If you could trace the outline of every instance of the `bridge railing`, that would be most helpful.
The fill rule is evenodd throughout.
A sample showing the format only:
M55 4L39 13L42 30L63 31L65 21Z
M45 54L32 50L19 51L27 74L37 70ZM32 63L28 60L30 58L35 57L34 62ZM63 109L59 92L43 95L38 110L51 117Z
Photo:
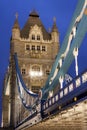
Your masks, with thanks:
M63 107L67 107L67 104L66 103L70 101L68 100L72 101L70 100L75 96L79 95L80 97L83 93L84 97L83 95L84 98L86 94L87 97L87 70L85 71L80 75L76 77L76 78L63 88L55 95L47 100L48 101L40 100L42 101L37 104L37 108L35 112L30 115L18 124L17 125L15 128L17 130L23 129L29 127L30 127L38 123L39 122L40 122L46 118L47 118L51 115L53 115L57 112L60 112L61 111L59 107L66 109ZM84 96L85 91L86 93Z
M49 108L51 106L57 102L61 99L62 99L66 96L70 94L72 91L73 93L75 89L76 90L79 88L83 87L83 84L87 82L87 69L86 71L82 73L82 74L78 76L74 79L67 85L63 88L61 89L60 90L57 94L52 97L45 102L44 101L42 110L44 111L44 110Z

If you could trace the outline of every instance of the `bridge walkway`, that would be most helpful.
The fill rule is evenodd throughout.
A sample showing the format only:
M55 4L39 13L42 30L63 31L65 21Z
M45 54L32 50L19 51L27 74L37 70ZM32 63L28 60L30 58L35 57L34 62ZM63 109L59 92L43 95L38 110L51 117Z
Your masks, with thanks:
M80 103L76 104L76 105L69 108L56 115L52 116L48 116L50 117L46 119L42 122L35 125L31 127L26 129L27 130L87 130L87 99L85 100Z

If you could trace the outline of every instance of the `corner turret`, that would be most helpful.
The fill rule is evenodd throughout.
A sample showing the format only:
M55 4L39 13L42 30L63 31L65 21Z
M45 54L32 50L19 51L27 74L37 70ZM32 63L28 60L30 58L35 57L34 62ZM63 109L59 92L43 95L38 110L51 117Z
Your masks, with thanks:
M20 27L18 21L18 14L16 12L16 17L12 30L12 39L19 39L20 35Z
M59 34L58 29L56 23L56 18L54 16L53 21L54 21L51 33L52 41L55 42L59 42Z
M57 56L56 52L59 52L59 46L60 48L59 39L59 34L58 29L56 23L56 18L54 17L53 19L54 23L53 24L51 33L52 45L52 51L54 52L53 55L53 59L56 58L56 54Z

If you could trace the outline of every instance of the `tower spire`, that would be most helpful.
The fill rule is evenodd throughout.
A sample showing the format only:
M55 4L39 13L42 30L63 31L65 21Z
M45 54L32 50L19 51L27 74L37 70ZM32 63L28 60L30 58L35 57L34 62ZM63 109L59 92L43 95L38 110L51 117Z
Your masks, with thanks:
M18 13L16 13L15 16L16 17L14 23L12 30L12 39L17 39L18 38L19 40L20 34L20 27L18 21Z
M56 23L56 17L53 18L53 23L52 32L58 32L58 29Z
M18 19L18 13L17 11L15 15L16 19Z
M18 29L16 28L20 29L18 21L18 13L16 12L15 16L16 18L14 23L13 28L15 28Z
M56 25L56 17L53 17L53 21Z

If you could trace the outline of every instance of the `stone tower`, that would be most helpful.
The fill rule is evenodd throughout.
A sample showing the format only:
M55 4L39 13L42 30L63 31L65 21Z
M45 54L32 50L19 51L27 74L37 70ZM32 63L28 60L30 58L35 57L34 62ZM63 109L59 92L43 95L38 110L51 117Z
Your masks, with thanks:
M6 75L5 82L7 82L7 77L9 77L8 79L9 84L8 85L4 84L4 88L5 88L9 87L8 100L6 100L7 105L9 104L8 110L5 109L4 102L4 101L6 97L6 91L4 91L3 98L3 124L4 126L7 125L4 119L5 118L4 114L5 110L6 110L8 114L9 111L9 125L10 125L14 126L17 119L17 118L21 118L19 119L18 120L21 120L26 117L25 116L27 113L25 109L23 107L21 103L20 107L20 111L18 110L16 111L15 109L19 102L17 96L16 79L15 68L14 57L13 59L14 53L17 53L18 58L18 62L19 66L24 82L28 88L32 91L36 93L40 90L40 88L44 86L51 69L59 50L59 34L58 29L56 25L56 21L55 19L51 30L49 33L47 30L46 30L39 17L39 16L36 11L32 11L29 15L29 17L25 24L23 28L21 30L18 22L18 18L17 15L12 30L12 35L10 43L10 61L8 73ZM17 111L19 111L20 115L20 117L16 116L18 115ZM7 121L8 123L8 118Z

